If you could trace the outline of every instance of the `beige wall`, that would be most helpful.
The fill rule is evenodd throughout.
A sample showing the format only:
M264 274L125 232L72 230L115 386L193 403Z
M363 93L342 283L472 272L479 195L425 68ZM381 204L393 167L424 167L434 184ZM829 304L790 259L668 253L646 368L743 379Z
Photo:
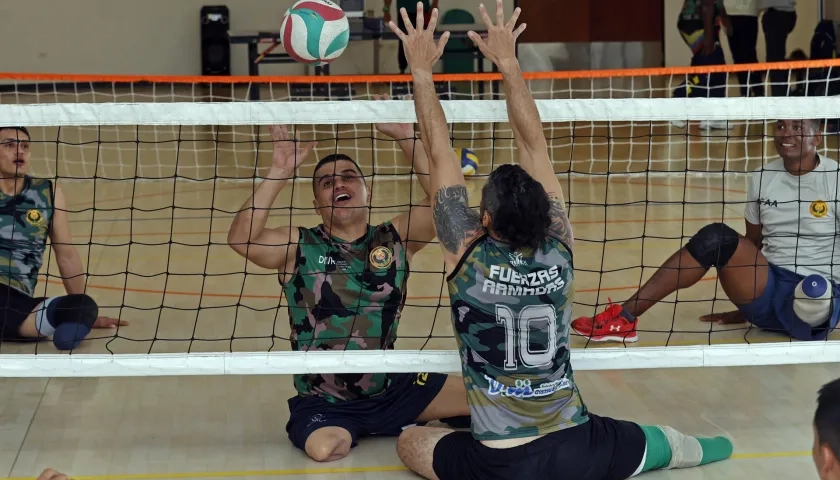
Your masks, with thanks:
M8 72L171 75L200 75L199 12L202 5L227 4L231 13L231 29L235 31L279 30L283 14L295 0L234 0L223 2L200 0L5 0L0 3L0 16L3 20L3 27L0 31L0 44L5 45L2 70ZM372 42L354 42L332 68L333 74L367 74L373 71ZM397 41L383 43L380 64L382 73L397 73ZM234 75L247 75L246 48L234 45L232 66ZM440 3L444 9L461 8L470 11L478 18L479 0L445 0ZM304 74L304 68L299 65L264 65L262 69L263 74ZM368 8L381 14L382 0L368 0ZM514 0L506 0L509 11Z
M682 0L665 0L664 38L665 42L665 66L690 66L691 56L690 51L682 39L677 29L677 20L682 4ZM797 23L787 42L788 53L799 47L808 53L814 30L819 20L819 8L820 0L797 0ZM759 62L763 62L765 58L765 53L763 32L759 24L759 36L757 44ZM732 64L732 59L727 40L724 34L722 41L728 64Z

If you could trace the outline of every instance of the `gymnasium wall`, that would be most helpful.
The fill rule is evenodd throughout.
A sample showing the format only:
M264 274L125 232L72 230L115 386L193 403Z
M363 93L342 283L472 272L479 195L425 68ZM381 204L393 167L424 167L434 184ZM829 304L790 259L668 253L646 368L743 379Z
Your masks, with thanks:
M8 72L172 75L200 75L199 12L203 5L226 4L230 10L232 31L279 30L283 14L295 0L232 0L228 1L192 0L5 0L0 3L0 16L3 20L3 27L0 31L0 44L5 46L2 70ZM344 55L332 68L332 74L364 74L373 72L373 42L353 42ZM397 73L397 41L381 42L380 73ZM247 75L246 45L233 45L232 68L235 75ZM261 74L305 74L304 66L294 65L265 65L261 67ZM444 9L456 7L471 11L478 20L478 0L442 0L441 4ZM368 0L368 8L381 15L383 0ZM512 10L513 0L505 0L508 11Z
M665 0L664 32L665 46L665 66L689 66L691 61L691 54L679 33L677 27L678 16L683 3L682 0ZM788 54L795 49L799 48L808 53L811 39L815 28L820 19L819 12L820 0L797 0L797 23L795 29L788 38L787 45ZM765 50L763 32L759 24L759 36L757 44L758 59L761 63L765 60ZM732 64L732 60L727 39L724 34L722 41L728 64Z

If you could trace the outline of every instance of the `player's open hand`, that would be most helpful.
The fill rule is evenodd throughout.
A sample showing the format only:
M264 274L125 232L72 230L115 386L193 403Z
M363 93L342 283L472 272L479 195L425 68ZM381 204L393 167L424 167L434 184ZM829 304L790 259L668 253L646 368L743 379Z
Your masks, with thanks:
M106 329L110 329L115 328L118 326L126 326L130 324L127 320L123 320L116 318L104 316L98 316L93 325L93 328Z
M432 10L428 25L424 27L425 21L422 2L418 2L417 7L416 23L412 23L405 8L401 8L400 12L405 24L406 32L402 32L393 21L388 23L389 28L394 32L401 41L409 65L412 73L420 72L431 73L433 66L442 55L450 36L450 32L444 32L439 40L435 42L434 34L438 19L439 13L436 8Z
M516 61L516 52L515 45L517 39L526 28L524 23L514 28L521 12L519 8L515 9L510 19L506 23L504 17L504 10L502 0L496 0L496 23L494 24L487 12L484 4L480 4L480 13L488 32L484 40L476 31L469 31L468 36L476 45L485 57L489 59L501 68L504 62Z
M414 128L412 123L375 123L376 127L378 131L396 140L408 139L414 137ZM374 100L380 101L381 100L390 100L390 97L387 93L382 95L373 95ZM405 99L411 99L410 95Z
M37 480L73 480L66 475L49 468L47 468L40 474Z
M289 135L288 128L284 125L275 125L268 128L273 142L273 162L271 171L268 178L277 179L287 179L291 177L304 158L309 155L317 144L317 142L310 142L302 143L300 140L300 131L296 129L294 139Z

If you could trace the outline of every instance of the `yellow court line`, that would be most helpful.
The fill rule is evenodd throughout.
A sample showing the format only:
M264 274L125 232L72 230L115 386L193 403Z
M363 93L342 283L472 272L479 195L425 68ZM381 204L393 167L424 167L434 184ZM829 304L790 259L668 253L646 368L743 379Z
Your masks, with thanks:
M152 480L175 479L191 479L237 477L281 476L300 475L355 473L402 471L409 470L403 466L369 466L365 467L351 467L299 469L238 471L162 473L138 474L125 474L90 476L73 476L72 480ZM743 459L762 459L799 457L810 456L812 452L800 451L786 452L736 453L730 458L734 460ZM33 477L7 477L0 480L33 480Z
M805 451L795 451L791 452L767 452L751 453L733 454L731 459L758 459L781 458L811 456L811 452Z

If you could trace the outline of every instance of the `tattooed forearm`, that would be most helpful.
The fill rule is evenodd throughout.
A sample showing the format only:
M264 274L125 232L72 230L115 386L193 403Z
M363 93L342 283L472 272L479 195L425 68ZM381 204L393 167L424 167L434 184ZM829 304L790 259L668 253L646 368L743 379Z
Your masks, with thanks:
M469 208L467 190L465 185L454 185L440 188L436 194L434 204L434 212L436 232L442 246L451 253L457 253L465 240L473 237L478 230L482 228L479 215Z
M559 198L553 195L550 199L550 217L552 221L550 228L570 249L573 245L574 239L571 224L562 202Z

